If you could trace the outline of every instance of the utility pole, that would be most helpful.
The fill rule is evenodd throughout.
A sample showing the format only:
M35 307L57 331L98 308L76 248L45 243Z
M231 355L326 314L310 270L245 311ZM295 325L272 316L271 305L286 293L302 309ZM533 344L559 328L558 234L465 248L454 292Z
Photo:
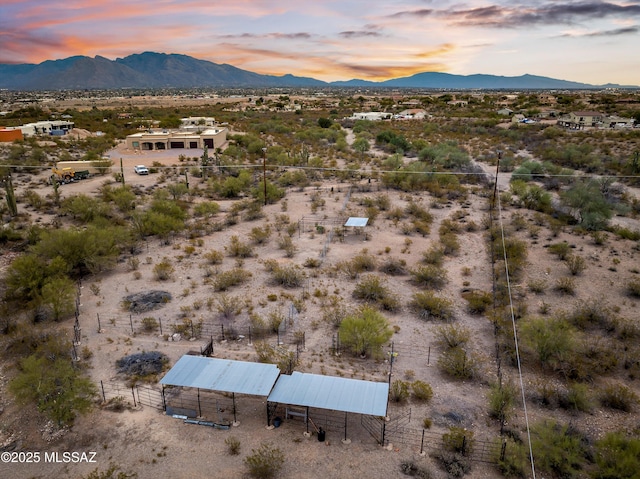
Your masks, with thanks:
M267 203L267 193L266 172L266 156L267 148L263 146L262 150L263 154L263 176L264 196L264 204L266 207Z

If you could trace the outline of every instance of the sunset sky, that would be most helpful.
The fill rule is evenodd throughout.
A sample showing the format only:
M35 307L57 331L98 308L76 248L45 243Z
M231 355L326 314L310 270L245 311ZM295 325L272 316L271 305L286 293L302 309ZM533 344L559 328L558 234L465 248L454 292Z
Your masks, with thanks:
M0 0L0 63L37 63L76 55L101 56L112 59L146 51L183 54L264 74L308 76L327 81L358 78L377 81L431 71L468 75L478 73L513 76L527 73L595 84L613 83L640 85L640 1L480 0L443 1L437 0L153 0L67 0L60 2L37 0Z

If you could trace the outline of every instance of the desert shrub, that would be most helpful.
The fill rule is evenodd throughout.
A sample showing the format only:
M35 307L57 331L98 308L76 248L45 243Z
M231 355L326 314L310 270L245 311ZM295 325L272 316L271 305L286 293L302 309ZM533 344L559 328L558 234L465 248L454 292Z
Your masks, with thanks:
M445 373L456 379L472 379L478 374L477 365L477 360L475 355L469 353L461 347L456 347L445 350L438 359L438 365L444 373Z
M628 295L636 298L640 298L640 280L634 279L627 283L627 293Z
M417 400L424 401L430 401L433 396L433 392L432 388L429 384L425 382L420 380L416 380L411 383L411 388L413 397Z
M242 308L241 299L236 296L230 296L226 294L221 294L216 298L214 307L218 315L218 319L224 323L228 324L234 321L237 315L241 314Z
M525 346L536 355L542 366L547 366L553 368L557 367L574 354L575 347L574 342L574 331L570 324L563 318L533 318L525 321L521 328L522 341Z
M228 453L231 455L239 455L240 451L241 444L239 439L235 436L231 436L225 439L225 443L227 447Z
M226 291L230 288L241 284L245 282L251 275L249 271L239 268L234 268L224 272L222 272L217 275L213 286L215 291Z
M279 329L281 325L285 320L284 315L279 311L270 311L267 318L268 320L268 324L271 332L276 333Z
M217 250L213 250L204 254L205 259L211 264L221 264L223 260L224 256L223 253Z
M272 281L276 284L288 288L292 288L299 287L302 283L304 279L304 272L294 265L286 265L288 266L276 267L271 271Z
M568 255L565 261L570 273L575 276L581 274L586 268L586 263L583 257L576 255Z
M533 425L532 430L532 446L536 470L554 477L569 478L583 477L582 472L586 464L586 459L589 454L586 438L571 426L561 424L554 421L544 421Z
M303 262L304 267L311 268L317 268L321 265L321 261L319 259L310 257L306 259L304 263Z
M278 239L278 245L279 249L285 250L285 256L289 258L293 257L297 251L297 248L293 242L291 236L280 236Z
M393 334L393 330L391 329L387 320L381 313L371 307L365 306L359 310L356 314L345 317L342 321L339 328L339 337L342 344L356 356L365 356L369 354L375 357L381 356L382 346L387 343Z
M441 347L448 349L464 346L469 340L471 336L470 330L463 326L451 325L445 325L437 328L437 336L436 343Z
M435 320L448 322L454 320L453 302L447 299L438 297L432 291L422 291L424 292L415 293L410 303L410 309L423 320Z
M546 280L542 279L531 279L528 284L528 290L536 294L543 294L545 291L547 285Z
M155 318L151 317L146 317L142 319L142 327L143 331L148 332L153 332L157 330L159 326L158 322Z
M253 252L253 248L249 244L241 242L238 236L235 235L231 237L229 245L224 247L230 257L247 258L252 256Z
M575 282L573 278L567 277L563 277L557 279L555 286L556 291L563 295L575 295Z
M422 261L426 264L436 266L440 266L443 264L445 255L443 249L438 246L432 246L430 249L422 253Z
M406 262L407 261L395 258L388 258L379 266L379 271L388 275L393 276L398 276L407 274Z
M517 392L515 387L509 383L505 383L501 385L497 384L493 385L489 393L489 416L499 421L501 425L504 425L512 413Z
M632 389L622 384L609 384L600 391L600 402L603 406L626 412L631 412L635 407L639 401L638 397Z
M548 250L550 253L554 254L561 260L566 260L571 253L571 248L569 244L565 242L556 243L549 245Z
M599 468L591 475L595 479L608 479L612 478L621 479L633 479L638 477L638 471L640 471L640 440L638 437L628 436L622 432L611 432L595 443L595 462Z
M567 315L567 320L578 329L583 330L598 328L608 332L613 332L617 327L619 322L612 312L602 301L594 300L580 301L576 306L574 310Z
M415 477L419 479L430 479L434 477L429 469L424 466L419 465L413 460L407 460L401 462L400 466L400 470L405 476Z
M453 233L449 233L445 234L440 234L440 244L442 248L443 253L448 256L456 255L460 249L460 244L457 235Z
M472 314L484 314L487 310L493 303L493 299L491 294L483 291L473 290L474 291L464 292L462 296L467 300L468 304L468 311Z
M248 469L249 475L257 479L269 479L277 477L285 461L284 453L278 448L268 443L262 443L258 449L252 449L252 454L244 458L244 462Z
M322 317L324 321L332 325L337 329L347 315L347 309L343 302L336 296L331 296L329 304L322 307Z
M446 271L438 266L432 265L427 265L423 266L420 266L410 272L414 282L418 285L433 289L440 289L446 284L447 280Z
M368 272L376 270L376 259L365 250L364 250L354 257L351 261L353 270L359 273L364 272Z
M585 412L590 412L593 407L589 392L589 387L583 383L573 383L568 386L566 393L560 396L560 404L563 408L574 411Z
M254 227L249 234L249 238L256 244L260 245L267 242L271 234L271 229L269 225L262 227Z
M373 274L369 274L364 277L356 286L353 293L353 297L367 302L376 304L386 310L393 311L399 309L399 302L386 286L384 281L379 277Z
M462 454L463 456L467 456L471 454L475 442L474 439L474 435L473 431L463 428L454 426L449 428L449 431L442 436L442 440L443 448L448 451Z
M390 400L397 403L405 402L409 396L409 385L407 382L400 380L396 380L392 382L389 392Z
M169 258L165 257L162 261L154 265L153 272L155 279L159 281L164 281L169 280L172 276L175 270Z

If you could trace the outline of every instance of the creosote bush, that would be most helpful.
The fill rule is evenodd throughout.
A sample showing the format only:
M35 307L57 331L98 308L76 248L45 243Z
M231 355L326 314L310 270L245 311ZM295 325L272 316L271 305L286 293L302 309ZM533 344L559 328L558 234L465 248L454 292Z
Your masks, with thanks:
M357 285L353 293L353 297L370 303L373 303L385 310L391 311L395 311L400 308L400 304L396 296L390 292L385 283L381 278L373 274L365 276Z
M447 280L446 272L444 269L434 265L428 264L423 266L419 266L415 269L411 271L411 273L413 280L417 285L426 287L432 289L440 289L446 284Z
M235 436L231 436L225 439L225 444L227 445L228 453L231 455L239 455L240 453L240 448L241 444L240 440L236 437Z
M272 279L275 284L288 288L293 288L301 286L304 279L304 274L296 265L287 265L285 266L275 266L271 271Z
M392 382L391 387L389 392L390 398L393 402L399 403L404 402L408 399L409 395L409 385L407 382L400 380L396 380Z
M172 276L175 270L169 258L165 257L162 261L156 264L153 269L154 276L156 280L161 281L165 281L171 279Z
M239 268L234 268L224 272L222 272L217 275L213 286L215 291L225 291L231 288L231 287L239 285L246 281L251 275L249 271Z
M427 383L420 380L416 380L411 383L411 388L413 397L417 400L422 401L430 401L433 396L433 391L431 386Z
M453 304L450 300L436 296L432 291L424 291L423 292L415 293L410 303L411 310L423 320L432 320L448 322L454 320Z
M258 449L252 449L252 455L245 457L244 462L248 469L249 474L256 479L271 479L277 477L285 461L284 453L278 448L268 443L262 443Z

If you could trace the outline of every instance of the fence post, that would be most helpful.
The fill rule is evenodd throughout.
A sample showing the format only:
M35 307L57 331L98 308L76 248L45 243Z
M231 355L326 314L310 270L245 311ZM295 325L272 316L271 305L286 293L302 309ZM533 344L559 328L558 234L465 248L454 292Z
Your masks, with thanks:
M135 395L134 387L132 385L131 389L134 403L134 408L138 406L137 405Z
M430 356L431 348L429 345L428 350L427 364L429 367L430 363Z
M222 336L221 337L221 341L225 341L224 326L225 325L221 325L221 332Z
M503 439L503 441L501 447L500 460L503 461L504 461L506 454L506 448L507 444L506 440Z
M102 331L101 330L101 325L99 315L99 313L95 313L97 314L98 328L98 332Z
M158 319L159 319L159 323L160 331L161 335L163 335L162 325L162 321L160 316Z
M462 441L462 446L461 451L462 455L466 455L466 436L463 436Z
M100 382L103 398L103 402L106 402L106 398L104 388L103 382L101 379Z
M191 325L191 337L194 338L195 338L194 329L193 320L190 321Z
M131 329L132 335L134 331L133 329L132 316L130 313L130 321Z
M422 434L421 445L420 454L422 455L424 452L424 444L425 430L423 427Z
M252 343L252 330L250 325L249 328L249 335L248 333L249 339L249 345L253 344Z

